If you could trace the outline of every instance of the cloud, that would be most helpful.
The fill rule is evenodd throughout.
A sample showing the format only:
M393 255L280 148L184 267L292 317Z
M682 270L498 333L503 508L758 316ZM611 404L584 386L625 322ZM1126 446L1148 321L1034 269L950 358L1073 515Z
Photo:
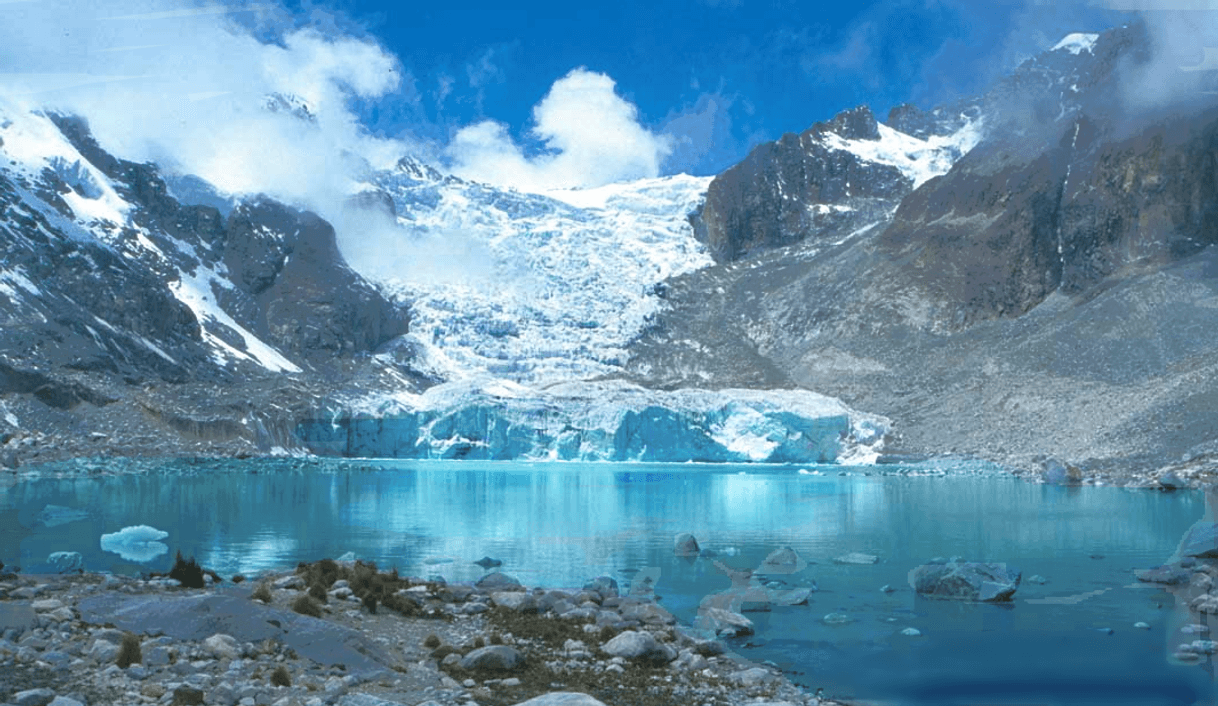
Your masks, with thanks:
M102 145L119 156L136 161L155 161L168 170L196 174L230 192L265 193L331 217L368 165L384 166L409 149L408 144L370 137L350 108L352 100L373 99L413 86L413 79L402 71L396 58L370 39L326 34L308 27L270 26L285 15L268 4L221 6L212 3L172 8L131 1L95 3L84 0L48 0L7 6L0 28L0 65L10 72L0 77L0 92L25 95L25 102L85 116ZM304 121L288 113L272 113L262 106L272 92L302 99L316 120ZM272 10L258 13L245 12L255 7Z
M554 83L549 92L533 109L534 124L529 135L541 148L537 154L529 154L511 136L505 125L487 120L466 127L457 132L448 149L454 172L467 178L529 191L578 187L591 187L628 179L658 176L664 158L672 151L671 137L652 133L640 124L637 108L616 94L614 82L609 76L579 68Z

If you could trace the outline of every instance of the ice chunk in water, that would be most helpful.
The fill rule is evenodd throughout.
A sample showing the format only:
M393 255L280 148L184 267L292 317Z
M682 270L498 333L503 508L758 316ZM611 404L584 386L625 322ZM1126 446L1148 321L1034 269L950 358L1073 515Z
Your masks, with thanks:
M169 533L146 525L138 525L126 527L115 533L101 535L100 542L102 550L118 554L125 560L142 563L149 561L168 552L168 546L159 540L166 538Z

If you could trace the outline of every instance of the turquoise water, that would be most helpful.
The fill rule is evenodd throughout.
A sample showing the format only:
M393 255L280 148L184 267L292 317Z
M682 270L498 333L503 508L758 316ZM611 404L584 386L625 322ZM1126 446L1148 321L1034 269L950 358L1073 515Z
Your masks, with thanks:
M840 698L896 698L901 704L1141 704L1212 703L1206 667L1170 664L1168 645L1182 617L1173 597L1153 586L1137 584L1131 571L1167 561L1187 529L1205 513L1204 496L1190 492L1169 494L1104 487L1066 488L1028 484L986 466L956 462L947 476L922 475L936 466L860 468L770 466L282 460L206 463L166 462L152 474L108 475L102 467L89 478L32 480L0 490L0 561L42 571L50 552L81 551L87 569L134 573L167 569L176 549L225 575L256 572L348 552L412 574L469 582L485 572L471 562L489 554L525 584L570 587L605 573L625 584L639 571L658 577L655 590L678 617L692 622L700 598L731 583L706 560L672 557L673 535L686 530L736 568L756 567L769 551L787 544L815 564L785 579L788 585L818 587L809 604L750 614L757 633L735 643L751 659L774 661L798 683ZM1004 561L1022 568L1024 581L1010 606L972 605L919 599L908 589L907 572L934 557L956 555L972 561ZM166 531L168 553L148 563L134 563L100 550L99 536L138 523ZM80 510L80 518L48 526L41 513L48 504ZM831 559L856 550L881 557L875 566L838 565ZM820 619L832 611L848 614L853 622L831 626ZM920 638L899 634L907 626L922 631ZM1042 586L1026 580L1037 574L1048 579ZM1132 628L1138 620L1151 624L1151 631Z

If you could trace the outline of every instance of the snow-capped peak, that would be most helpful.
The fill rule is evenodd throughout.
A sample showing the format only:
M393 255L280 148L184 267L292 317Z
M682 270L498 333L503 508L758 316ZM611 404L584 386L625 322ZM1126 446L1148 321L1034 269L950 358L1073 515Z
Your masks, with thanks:
M1066 36L1049 51L1057 51L1062 50L1069 51L1071 54L1078 55L1083 51L1092 52L1095 43L1099 38L1100 34L1086 33L1071 33Z

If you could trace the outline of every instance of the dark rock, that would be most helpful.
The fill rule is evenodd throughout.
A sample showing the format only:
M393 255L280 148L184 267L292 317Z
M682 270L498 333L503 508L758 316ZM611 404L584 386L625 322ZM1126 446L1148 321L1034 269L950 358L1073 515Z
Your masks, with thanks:
M503 562L501 560L490 558L488 555L477 561L472 562L486 569L501 566Z
M199 689L187 686L180 686L174 689L172 699L171 706L201 706L205 703L204 698L204 692Z
M1021 579L1021 571L1002 563L959 563L952 562L945 564L928 564L917 567L909 572L909 585L920 595L935 598L989 602L1009 601L1017 589Z
M680 533L675 538L673 552L675 556L688 557L698 556L699 552L699 547L696 539L691 533Z

